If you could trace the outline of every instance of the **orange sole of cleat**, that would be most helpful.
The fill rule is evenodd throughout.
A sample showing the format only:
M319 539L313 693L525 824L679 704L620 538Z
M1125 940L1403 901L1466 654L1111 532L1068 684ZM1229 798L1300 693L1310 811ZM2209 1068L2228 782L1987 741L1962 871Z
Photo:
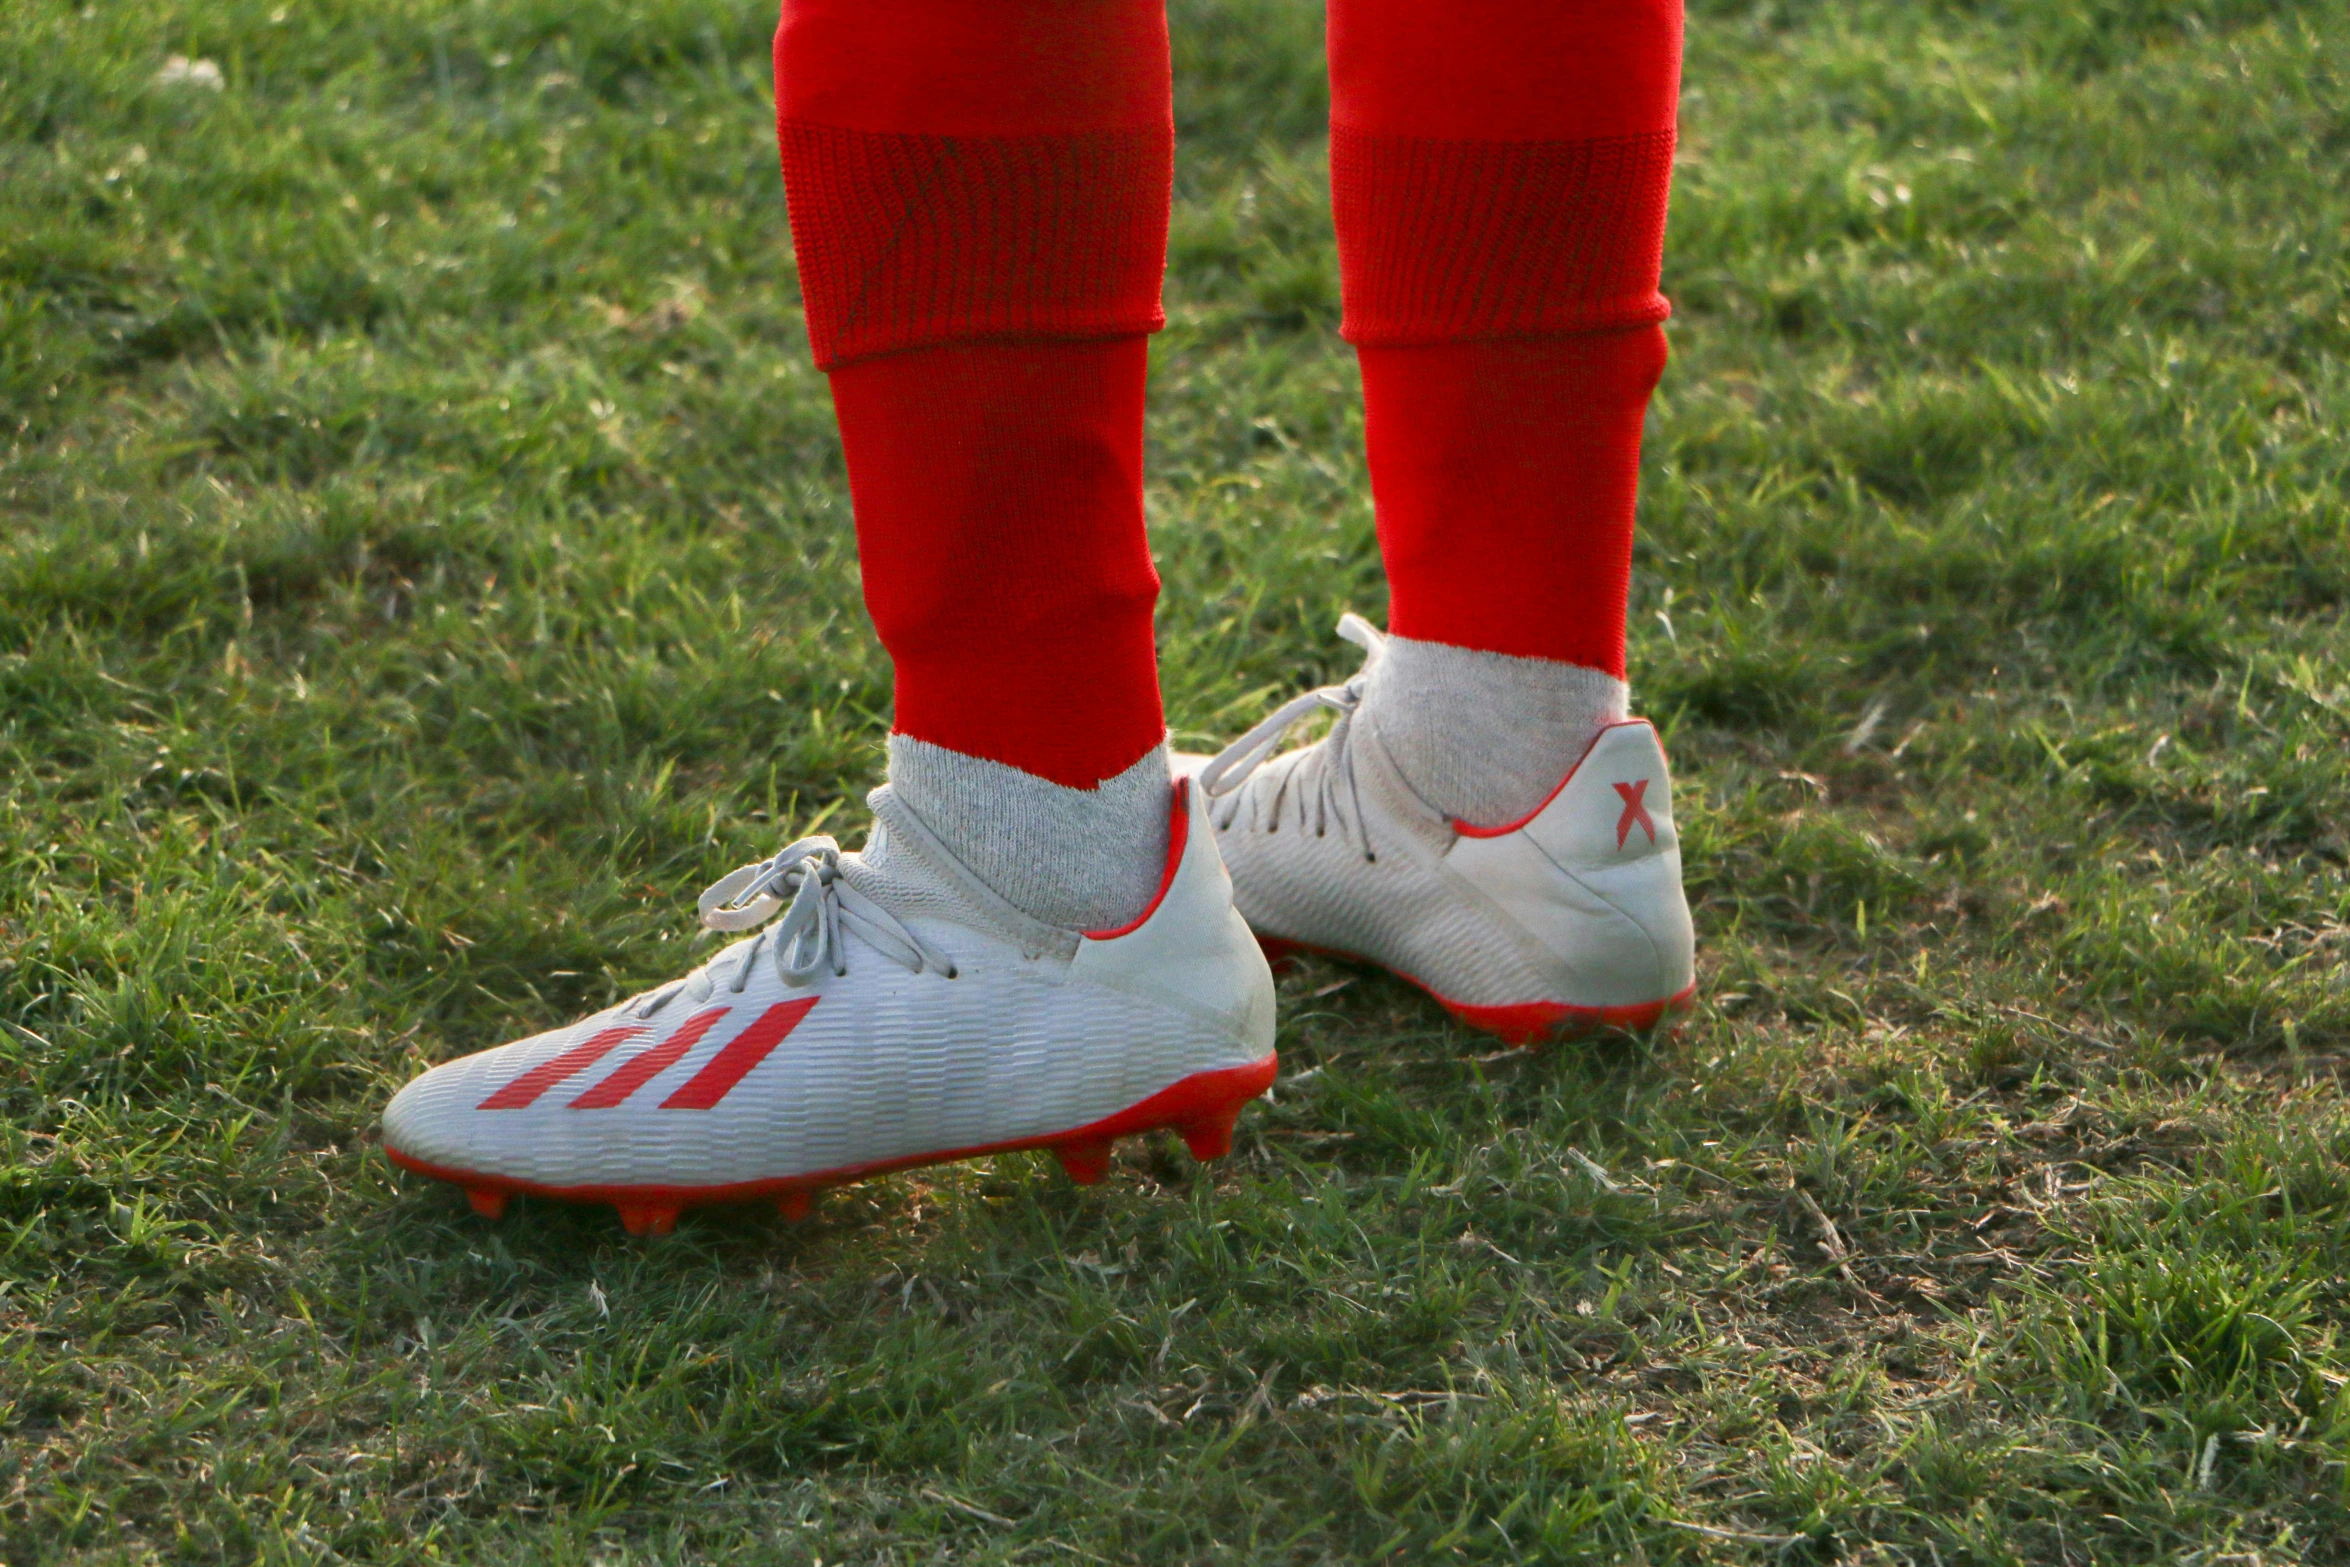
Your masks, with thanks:
M1277 1055L1270 1053L1248 1065L1195 1074L1112 1116L1086 1126L1051 1135L850 1166L775 1180L704 1186L556 1186L496 1177L418 1160L386 1142L385 1153L399 1168L464 1187L477 1212L494 1217L487 1205L525 1194L567 1201L613 1204L631 1235L667 1235L686 1207L761 1201L773 1202L786 1219L805 1218L817 1190L901 1170L1012 1151L1050 1149L1079 1184L1090 1184L1105 1175L1115 1140L1162 1129L1177 1129L1198 1159L1214 1159L1228 1150L1233 1125L1241 1109L1271 1087L1277 1071Z
M1259 936L1259 942L1270 964L1279 968L1293 963L1299 954L1312 953L1386 970L1426 993L1463 1024L1495 1036L1510 1046L1526 1047L1576 1040L1610 1029L1643 1034L1662 1025L1675 1027L1694 1002L1695 983L1672 996L1657 1001L1620 1006L1585 1007L1555 1002L1483 1005L1455 1001L1414 977L1350 953L1313 946L1285 938Z

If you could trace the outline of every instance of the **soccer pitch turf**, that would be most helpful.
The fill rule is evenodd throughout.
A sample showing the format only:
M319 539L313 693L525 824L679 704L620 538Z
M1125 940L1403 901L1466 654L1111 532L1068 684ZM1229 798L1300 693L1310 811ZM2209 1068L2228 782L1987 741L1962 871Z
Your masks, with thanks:
M1636 704L1667 730L1700 938L1700 1009L1678 1037L1498 1054L1397 981L1314 960L1282 981L1282 1080L1221 1164L1134 1142L1093 1189L1024 1154L837 1191L801 1226L764 1212L697 1211L666 1241L631 1241L608 1210L523 1201L498 1225L383 1161L375 1115L421 1066L573 1017L688 966L693 893L796 832L861 828L890 693L860 602L839 449L801 326L769 116L768 5L725 0L6 0L0 39L0 1562L1826 1561L2350 1561L2350 444L2350 8L2241 0L1696 0L1666 278L1674 358L1649 426L1631 634ZM1164 680L1179 740L1227 739L1279 697L1353 668L1333 620L1383 608L1328 218L1318 9L1308 0L1177 0L1179 186L1149 434Z

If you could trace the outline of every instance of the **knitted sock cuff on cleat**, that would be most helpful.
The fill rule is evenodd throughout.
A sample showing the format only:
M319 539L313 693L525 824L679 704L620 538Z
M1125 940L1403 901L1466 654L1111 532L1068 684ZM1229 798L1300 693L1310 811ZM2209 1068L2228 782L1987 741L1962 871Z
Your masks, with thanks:
M1429 805L1457 820L1478 826L1504 826L1533 812L1552 794L1601 729L1628 716L1629 686L1596 668L1452 646L1390 634L1370 669L1363 711L1404 778Z
M1063 930L1110 930L1126 924L1150 905L1165 871L1170 825L1171 777L1164 743L1092 790L1067 787L1008 766L898 733L888 740L890 787L985 886L1031 918ZM877 874L890 874L886 836L867 862Z

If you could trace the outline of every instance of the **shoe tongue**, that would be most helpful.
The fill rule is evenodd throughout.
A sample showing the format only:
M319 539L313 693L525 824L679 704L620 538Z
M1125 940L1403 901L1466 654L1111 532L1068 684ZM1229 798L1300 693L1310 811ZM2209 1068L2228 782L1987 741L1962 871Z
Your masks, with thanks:
M1054 956L1064 960L1074 957L1080 934L1048 925L1025 914L981 882L886 783L869 793L868 802L874 813L874 826L864 850L841 856L841 872L851 887L903 918L940 920L974 930L1016 946L1031 957Z

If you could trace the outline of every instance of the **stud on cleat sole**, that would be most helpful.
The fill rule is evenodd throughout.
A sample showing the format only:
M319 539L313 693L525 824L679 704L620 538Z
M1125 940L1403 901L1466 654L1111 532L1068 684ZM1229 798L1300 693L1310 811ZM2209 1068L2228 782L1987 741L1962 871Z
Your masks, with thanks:
M509 1199L506 1193L485 1189L468 1189L467 1196L473 1211L485 1219L496 1220L502 1217Z
M811 1215L816 1194L812 1188L799 1187L785 1189L776 1195L775 1202L778 1213L785 1221L796 1224L806 1221Z
M628 1233L635 1236L665 1236L673 1230L680 1213L682 1204L616 1204L619 1216Z
M1183 1126L1178 1130L1195 1160L1206 1161L1221 1158L1230 1152L1234 1129L1241 1106L1235 1105Z
M1054 1151L1069 1179L1080 1186L1099 1183L1107 1174L1113 1144L1107 1139L1058 1144Z

